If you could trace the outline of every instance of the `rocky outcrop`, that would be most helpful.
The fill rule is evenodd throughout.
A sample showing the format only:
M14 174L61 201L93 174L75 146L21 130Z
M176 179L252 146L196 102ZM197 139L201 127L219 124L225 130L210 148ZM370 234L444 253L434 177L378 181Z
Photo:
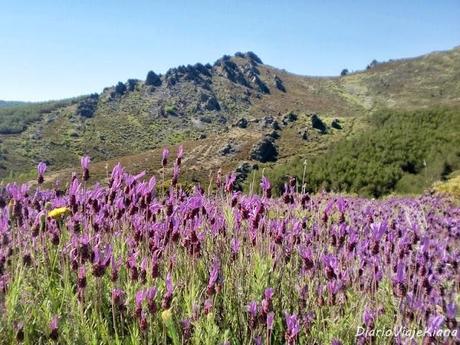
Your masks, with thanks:
M256 55L238 53L236 56L242 57L250 61L241 67L231 60L230 56L225 56L217 60L214 64L214 68L216 69L217 73L234 83L256 90L262 93L269 94L271 89L259 78L260 71L256 67L260 60Z
M135 79L128 79L126 84L127 86L127 90L130 92L134 91L136 88L139 82L139 80Z
M249 51L250 52L245 53L245 57L251 61L252 62L256 64L263 64L262 60L253 52Z
M218 150L218 153L222 156L226 156L234 154L238 152L239 152L239 148L235 143L231 142L229 143L227 143Z
M255 86L257 90L265 94L270 94L270 90L266 84L265 84L257 75L253 77L251 81Z
M331 124L331 127L337 129L342 129L342 126L339 119L334 119Z
M274 77L274 83L277 89L278 89L283 92L286 92L286 89L284 85L282 80L276 75Z
M213 94L201 93L199 97L200 97L199 101L197 105L197 109L195 110L202 111L217 111L221 110L220 104L219 103L217 99Z
M272 137L266 136L261 140L253 146L250 152L250 158L262 162L269 162L276 161L278 156L278 150Z
M275 130L274 130L266 135L274 139L279 139L281 136L279 131Z
M297 121L298 117L298 115L291 111L283 116L282 121L283 125L288 125L290 123Z
M247 119L243 117L244 118L240 118L235 124L236 127L241 128L247 128L249 123Z
M311 117L311 123L312 127L322 134L325 134L327 131L327 127L317 114L312 114Z
M173 86L180 81L187 81L192 82L196 84L206 85L210 83L211 71L211 66L209 65L196 64L194 65L180 66L176 68L169 69L165 75L165 79L168 86L169 87Z
M76 113L78 115L87 118L93 117L94 114L97 108L98 101L99 99L99 95L97 94L91 94L91 95L80 102L77 108Z
M114 90L111 94L111 97L112 99L118 97L116 96L121 96L125 94L127 91L127 87L124 83L120 82L119 81L115 87L114 86Z
M261 127L264 128L270 128L276 130L280 130L281 128L278 121L272 116L264 116L259 122Z
M215 62L214 67L216 69L217 73L221 75L232 82L248 87L250 86L248 82L245 77L244 73L239 69L237 64L230 60L229 57L225 56Z

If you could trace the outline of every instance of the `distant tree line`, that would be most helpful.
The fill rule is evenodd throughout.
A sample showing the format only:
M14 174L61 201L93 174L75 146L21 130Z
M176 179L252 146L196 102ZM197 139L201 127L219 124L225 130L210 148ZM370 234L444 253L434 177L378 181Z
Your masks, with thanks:
M43 114L49 113L54 111L61 107L77 103L84 97L79 97L57 101L52 101L36 103L27 103L13 107L0 109L0 134L15 134L24 131L27 127L27 125L42 118Z

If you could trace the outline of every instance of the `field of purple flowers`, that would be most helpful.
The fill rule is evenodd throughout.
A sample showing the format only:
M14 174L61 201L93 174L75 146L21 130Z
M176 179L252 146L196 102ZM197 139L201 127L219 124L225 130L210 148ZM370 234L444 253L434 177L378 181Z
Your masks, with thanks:
M170 182L166 183L164 177L145 179L144 174L130 175L119 165L115 166L106 185L86 185L91 169L88 156L82 159L82 175L72 177L66 188L43 188L47 165L38 164L38 186L11 184L3 187L0 202L0 344L7 344L256 344L456 344L458 291L460 286L460 209L446 199L430 196L372 200L328 194L312 195L296 191L296 181L290 180L281 198L272 198L270 182L264 177L261 182L262 195L242 194L233 190L235 177L218 175L206 191L199 186L185 192L178 183L182 154L179 150ZM168 166L168 153L165 149L162 164ZM409 339L417 330L422 334Z

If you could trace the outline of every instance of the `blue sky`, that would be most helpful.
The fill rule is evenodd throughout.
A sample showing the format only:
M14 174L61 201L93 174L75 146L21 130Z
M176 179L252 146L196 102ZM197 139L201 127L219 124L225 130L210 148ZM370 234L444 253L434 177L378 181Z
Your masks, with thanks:
M13 100L40 100L57 99L101 91L103 87L131 78L144 79L148 69L163 73L169 68L181 64L213 62L224 54L252 50L266 63L295 73L309 75L336 75L345 67L351 70L363 69L373 58L379 60L415 56L435 50L449 49L460 44L460 0L455 0L333 1L253 1L249 0L191 1L81 0L69 1L12 1L0 0L0 99Z

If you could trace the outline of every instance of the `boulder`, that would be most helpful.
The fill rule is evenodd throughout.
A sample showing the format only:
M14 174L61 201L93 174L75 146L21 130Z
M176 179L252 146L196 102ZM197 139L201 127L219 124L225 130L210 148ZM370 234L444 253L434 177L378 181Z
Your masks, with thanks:
M219 103L217 99L213 94L201 93L200 98L200 99L197 106L197 110L206 111L217 111L221 110L220 104Z
M94 114L96 110L99 98L99 94L91 94L91 95L81 101L78 106L76 112L77 115L88 118L93 117Z
M298 117L295 113L291 111L283 116L282 121L283 125L286 125L293 122L297 121Z
M275 139L279 139L281 135L280 134L277 130L273 130L273 131L267 134L267 136L272 138Z
M265 162L276 161L278 154L278 150L273 138L266 136L258 142L253 146L250 152L250 158L261 162Z
M209 111L217 111L221 110L221 108L216 97L213 96L209 98L204 105L204 109L208 110Z
M227 143L219 149L218 152L221 156L226 156L234 154L238 152L239 150L239 148L233 143Z
M308 131L305 127L305 129L300 130L298 133L300 137L304 140L308 140Z
M285 87L281 79L276 75L275 75L274 79L274 83L277 89L278 89L283 92L287 92L286 91Z
M334 119L331 124L331 127L337 129L342 129L342 126L339 119Z
M266 116L259 120L259 122L261 127L264 128L270 128L274 130L280 130L281 128L278 121L272 116Z
M244 118L240 118L235 124L236 127L243 128L247 128L248 126L248 121L247 119L243 117Z
M217 117L217 121L219 124L223 124L222 125L227 123L228 120L227 119L224 115L220 115Z
M327 131L327 127L317 114L312 114L311 117L311 121L312 127L318 131L322 134L326 133Z

